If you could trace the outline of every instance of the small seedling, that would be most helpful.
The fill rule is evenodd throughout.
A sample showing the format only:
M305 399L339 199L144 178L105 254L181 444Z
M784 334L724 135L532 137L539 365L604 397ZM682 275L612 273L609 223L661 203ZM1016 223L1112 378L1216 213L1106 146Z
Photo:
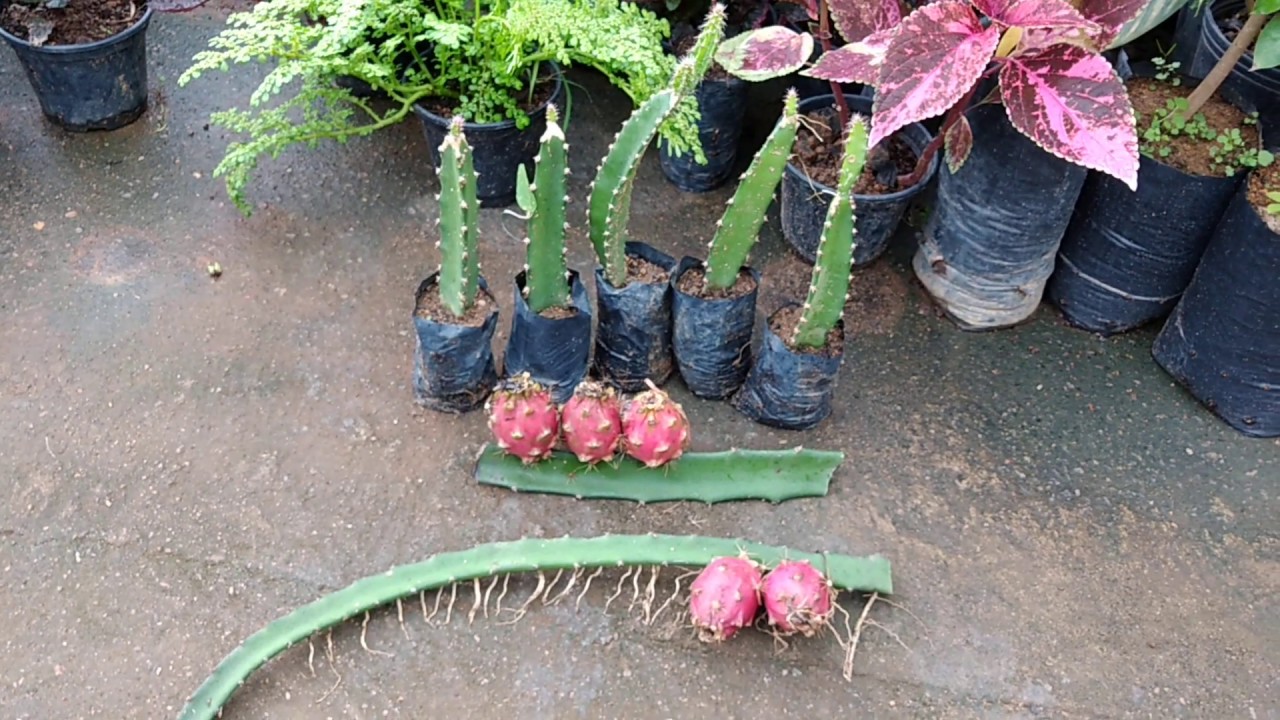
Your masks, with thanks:
M1269 215L1280 216L1280 191L1266 191L1265 195L1269 202L1266 207L1266 211Z

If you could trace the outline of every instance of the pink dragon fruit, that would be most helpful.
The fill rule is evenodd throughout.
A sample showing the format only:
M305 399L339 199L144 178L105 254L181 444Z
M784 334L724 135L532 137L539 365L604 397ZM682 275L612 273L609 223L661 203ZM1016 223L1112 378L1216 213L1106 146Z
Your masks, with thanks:
M646 380L650 389L636 395L627 402L622 413L623 443L626 453L651 468L660 466L679 458L689 446L690 440L689 424L682 407L650 381Z
M700 573L691 586L690 613L700 640L709 643L721 642L730 638L740 629L753 623L760 606L761 573L756 564L743 557L723 557L715 559Z
M486 403L486 411L489 417L488 423L500 449L519 458L526 464L534 463L550 455L559 434L559 412L548 391L526 372L500 382Z
M620 441L622 428L620 402L613 388L595 381L584 381L578 385L573 396L563 407L561 427L564 445L582 461L590 464L612 460Z
M821 573L806 561L786 561L773 568L764 578L762 588L765 610L770 623L786 636L798 632L810 638L826 625L834 611L830 586Z

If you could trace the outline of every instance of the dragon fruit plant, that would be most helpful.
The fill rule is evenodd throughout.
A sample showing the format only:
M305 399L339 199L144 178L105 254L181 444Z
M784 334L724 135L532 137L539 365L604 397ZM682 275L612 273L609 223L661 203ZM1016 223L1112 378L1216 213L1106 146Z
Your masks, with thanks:
M463 317L474 303L479 290L479 254L478 245L479 203L477 197L477 177L473 163L471 149L463 133L463 118L456 116L440 149L441 161L439 172L441 191L437 198L440 210L438 224L441 237L437 244L441 254L441 263L439 271L439 292L442 303L456 317Z
M520 165L517 175L517 204L527 215L526 258L524 295L532 312L537 313L553 308L570 306L569 274L565 259L566 209L566 178L568 174L566 155L568 145L563 131L558 123L558 111L554 105L548 105L546 112L546 126L535 161L534 180L530 181L525 166Z
M908 187L921 179L938 151L945 147L945 159L954 173L966 162L974 139L964 113L985 79L998 77L998 94L1012 125L1044 150L1067 161L1113 176L1135 189L1139 162L1134 113L1122 80L1101 53L1146 4L1146 0L944 0L924 5L899 20L892 0L835 0L830 6L836 26L848 38L862 37L825 53L801 74L840 83L865 83L877 89L869 143L873 147L911 123L945 114L940 133L899 185ZM804 68L813 44L787 28L769 27L722 45L718 59L729 72L758 79L781 76Z

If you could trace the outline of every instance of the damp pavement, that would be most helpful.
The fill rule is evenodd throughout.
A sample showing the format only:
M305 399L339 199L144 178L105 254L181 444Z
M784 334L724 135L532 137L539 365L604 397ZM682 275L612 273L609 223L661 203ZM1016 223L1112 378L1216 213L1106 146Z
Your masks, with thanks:
M936 314L909 273L910 227L885 259L858 273L848 316L849 348L834 415L816 432L773 432L670 384L694 421L694 449L816 447L845 452L828 498L786 503L646 506L519 495L475 485L469 473L486 433L482 415L440 416L416 408L410 391L412 291L436 261L430 235L435 184L418 124L411 120L374 138L269 160L248 192L258 205L251 219L238 215L211 173L229 137L206 124L208 112L246 97L253 71L175 86L188 58L222 25L227 5L156 17L150 32L152 108L137 125L109 134L67 135L46 124L11 52L0 52L0 494L0 718L171 718L224 655L267 621L356 579L443 551L512 538L651 531L737 536L807 549L886 554L894 563L897 605L877 604L863 635L852 683L839 677L843 653L831 637L777 649L765 635L704 648L669 613L647 626L625 602L602 610L612 581L595 586L576 613L570 603L535 608L514 626L482 614L469 624L470 590L464 587L449 627L427 626L417 600L371 615L362 649L360 621L285 654L254 675L229 704L225 718L416 718L432 716L538 718L1280 718L1280 443L1239 437L1170 383L1149 358L1150 329L1107 341L1067 328L1050 308L1016 330L966 335ZM727 194L682 195L664 182L652 155L642 169L632 216L634 236L675 253L700 253ZM570 137L576 205L626 105L596 77L578 74ZM500 292L504 340L520 250L517 220L494 210L484 214L484 272ZM804 284L806 268L787 257L774 218L755 260L766 272L762 309ZM570 262L585 270L592 260L580 226L573 232ZM533 588L527 578L512 580L507 607Z

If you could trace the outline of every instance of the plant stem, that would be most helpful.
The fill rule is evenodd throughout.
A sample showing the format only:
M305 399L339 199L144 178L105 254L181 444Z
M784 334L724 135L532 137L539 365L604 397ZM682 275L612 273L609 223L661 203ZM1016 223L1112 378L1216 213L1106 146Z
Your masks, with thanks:
M830 24L830 17L827 0L819 0L819 21L820 25L818 36L822 44L824 54L832 51ZM850 120L850 111L844 96L843 89L837 81L831 79L830 84L839 115L841 129L848 127Z
M960 120L976 92L980 81L975 83L966 95L949 110L942 125L937 134L921 154L912 172L898 178L898 189L905 189L914 186L922 180L934 157L944 144L947 132Z
M1182 113L1182 120L1189 120L1217 91L1233 70L1235 66L1256 39L1269 16L1253 12L1223 56L1188 98L1188 105Z

